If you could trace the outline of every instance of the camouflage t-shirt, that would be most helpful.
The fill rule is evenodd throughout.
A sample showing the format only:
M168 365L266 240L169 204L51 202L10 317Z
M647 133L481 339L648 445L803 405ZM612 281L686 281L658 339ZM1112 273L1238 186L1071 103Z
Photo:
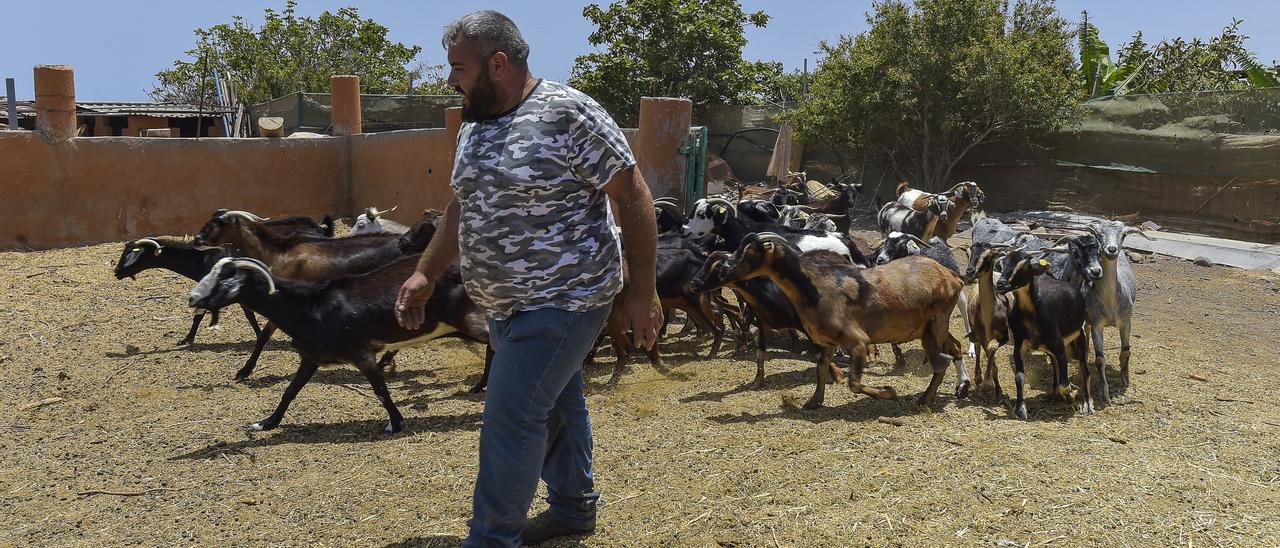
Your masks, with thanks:
M467 293L494 318L506 318L518 311L545 308L584 311L608 305L622 287L621 249L603 187L617 174L636 163L622 132L604 109L588 96L563 84L543 80L515 109L494 119L464 124L461 128L451 185L461 208L459 228L460 261Z

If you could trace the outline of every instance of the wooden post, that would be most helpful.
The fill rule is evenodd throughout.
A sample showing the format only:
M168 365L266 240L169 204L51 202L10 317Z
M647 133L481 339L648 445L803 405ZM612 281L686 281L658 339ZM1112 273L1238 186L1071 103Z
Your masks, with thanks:
M337 136L347 136L362 133L360 86L360 76L348 75L333 75L331 79L331 113L332 135Z
M686 159L679 151L687 142L691 122L692 102L686 98L642 97L639 111L639 133L636 141L635 152L638 166L654 197L675 197L684 208Z

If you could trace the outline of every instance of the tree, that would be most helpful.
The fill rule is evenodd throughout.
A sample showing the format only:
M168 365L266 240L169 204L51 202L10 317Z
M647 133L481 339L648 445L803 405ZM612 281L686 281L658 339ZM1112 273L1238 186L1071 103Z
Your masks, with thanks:
M582 14L597 27L588 38L589 44L606 50L576 57L570 84L594 97L623 125L633 125L637 122L639 101L642 96L689 97L697 109L711 103L764 100L763 73L781 73L781 68L769 63L744 61L741 52L747 41L744 34L744 26L765 27L770 17L762 11L746 13L737 0L622 0L603 8L594 4L585 7Z
M951 182L952 169L977 145L999 141L1025 143L1078 119L1080 94L1075 63L1070 47L1072 33L1066 20L1059 16L1051 0L1017 0L1011 4L1003 0L915 0L914 7L900 0L877 1L868 19L871 29L853 37L843 36L835 43L822 43L823 59L811 82L809 98L790 114L801 140L851 148L868 159L885 161L897 175L924 189L941 189Z
M1188 42L1181 38L1163 40L1154 46L1148 46L1141 32L1136 32L1130 42L1122 46L1117 64L1112 62L1107 44L1100 39L1097 27L1089 22L1087 12L1083 12L1079 31L1082 74L1086 96L1095 97L1133 93L1153 93L1199 91L1219 91L1280 86L1276 69L1263 66L1243 44L1248 37L1239 32L1240 20L1234 20L1216 37L1211 38L1206 42L1196 38Z
M154 100L198 103L202 97L207 103L216 100L211 71L218 70L235 84L241 101L248 103L260 102L298 91L327 92L330 76L337 74L360 75L362 91L369 93L406 93L412 76L407 65L421 52L421 47L388 41L386 27L370 19L360 18L357 8L343 7L335 13L326 11L315 17L298 17L295 12L296 0L288 0L282 12L266 9L262 26L256 28L243 17L235 16L231 22L196 30L196 46L186 52L188 58L175 61L172 68L157 73L157 85L148 93Z

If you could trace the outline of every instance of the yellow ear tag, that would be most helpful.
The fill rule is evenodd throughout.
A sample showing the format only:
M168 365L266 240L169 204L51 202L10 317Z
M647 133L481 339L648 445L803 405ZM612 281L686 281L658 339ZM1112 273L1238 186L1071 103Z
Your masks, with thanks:
M135 247L131 249L131 252L140 252L141 250L141 248L139 247Z
M724 214L728 210L723 206L717 206L716 211L716 213L720 214Z
M1049 266L1049 262L1045 259L1043 259L1043 258L1039 260L1039 265L1043 267L1045 267Z

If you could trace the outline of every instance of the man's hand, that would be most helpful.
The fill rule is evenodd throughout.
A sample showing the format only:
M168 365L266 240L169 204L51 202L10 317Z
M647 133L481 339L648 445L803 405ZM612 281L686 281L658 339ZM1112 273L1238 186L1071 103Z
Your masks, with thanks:
M642 347L650 351L657 342L659 333L664 319L660 301L655 292L648 295L637 295L628 291L623 296L623 330L632 332L634 341L637 348Z
M433 292L435 282L422 273L416 271L404 283L400 290L396 301L395 310L396 319L401 326L410 331L418 329L425 322L425 306Z

